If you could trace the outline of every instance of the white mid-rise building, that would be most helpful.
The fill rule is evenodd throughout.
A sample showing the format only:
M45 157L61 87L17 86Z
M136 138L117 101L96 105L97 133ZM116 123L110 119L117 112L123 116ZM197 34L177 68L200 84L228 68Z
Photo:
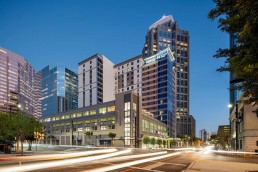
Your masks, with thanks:
M114 80L114 72L113 68L114 64L107 58L105 56L98 54L96 54L84 60L78 64L78 76L79 84L78 89L79 93L78 102L78 107L80 108L102 103L114 100L115 99L114 92L115 83Z
M137 56L127 60L115 65L114 67L115 77L115 94L120 93L126 91L132 90L137 93L141 96L142 78L142 67L144 63L143 59L141 55L140 55L138 56Z

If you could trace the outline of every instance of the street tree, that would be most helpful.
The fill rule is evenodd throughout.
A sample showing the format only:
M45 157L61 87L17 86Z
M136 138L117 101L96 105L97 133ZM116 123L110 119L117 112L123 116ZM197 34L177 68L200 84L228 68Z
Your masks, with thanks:
M146 146L147 144L147 148L150 143L150 137L146 136L143 138L143 142Z
M157 139L156 143L159 145L159 149L162 143L162 140L161 139Z
M116 136L116 134L111 132L107 135L111 138L111 143L113 147L113 140Z
M156 143L156 139L155 138L151 138L150 142L152 146L153 144L153 147Z
M165 141L164 139L162 142L164 149L166 147L167 143L166 139Z
M218 141L217 142L219 146L221 146L222 149L226 149L227 146L229 146L230 137L230 133L220 132L222 133L218 133L217 136Z
M0 112L0 140L3 141L7 140L12 141L16 140L21 142L21 153L23 156L23 143L26 139L29 143L30 147L31 145L30 141L33 140L34 130L35 132L37 128L42 130L42 124L34 117L25 113L26 112L16 112L10 113Z
M212 20L218 19L218 27L223 31L228 33L235 38L236 46L229 48L222 48L218 49L214 57L218 58L225 57L225 64L218 69L217 70L221 72L224 71L229 71L235 73L237 77L241 81L234 89L239 89L244 91L246 95L252 96L251 100L258 101L258 53L257 49L258 45L258 14L257 16L258 8L258 0L214 0L216 7L209 12L208 17Z

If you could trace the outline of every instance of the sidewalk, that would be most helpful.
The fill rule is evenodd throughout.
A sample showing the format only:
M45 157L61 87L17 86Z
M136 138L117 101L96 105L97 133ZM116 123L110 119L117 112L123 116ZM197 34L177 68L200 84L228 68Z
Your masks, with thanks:
M258 161L257 164L251 163L246 163L232 162L228 162L213 160L199 160L201 161L196 161L189 165L189 167L183 172L195 172L199 171L204 172L243 172L254 171L258 171Z

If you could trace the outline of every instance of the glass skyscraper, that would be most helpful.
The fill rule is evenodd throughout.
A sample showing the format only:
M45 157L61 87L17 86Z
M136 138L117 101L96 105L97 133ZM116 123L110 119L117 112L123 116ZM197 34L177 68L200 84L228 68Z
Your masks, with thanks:
M146 36L146 41L144 47L142 51L143 58L146 58L155 54L169 47L171 50L176 60L177 73L176 88L176 116L185 115L189 115L189 38L188 31L182 30L179 28L177 23L172 16L163 16L162 18L150 26Z
M51 69L49 68L51 67L47 66L44 68L39 72L41 76L42 94L41 105L42 103L42 114L43 116L53 114L60 112L76 109L78 106L78 75L74 72L64 67L55 67Z
M174 100L175 100L176 116L180 122L180 117L184 117L189 116L189 78L189 36L188 31L183 30L179 28L178 23L174 20L173 16L169 15L170 16L164 16L159 20L152 24L149 28L146 35L146 39L142 53L143 58L145 59L169 47L172 53L175 58L175 68L176 76L173 84L175 84L175 92L171 92ZM186 130L179 130L183 127L177 127L176 133L178 136L187 135L193 135L191 134L196 132L189 132L185 133ZM195 130L195 125L190 126L191 130ZM188 126L188 123L183 124ZM194 118L191 116L190 120Z
M36 74L35 69L31 66L27 60L20 56L4 48L0 48L0 111L12 112L16 112L19 104L21 106L21 110L36 117L40 117L41 114L40 101L41 94L40 93L41 88L40 87L40 76Z
M175 60L173 55L169 48L167 48L150 57L144 59L144 65L142 69L142 108L148 111L153 114L155 118L167 125L168 135L175 137L176 126L175 109L175 98L172 96L175 96L175 72L174 67L175 69L174 62Z

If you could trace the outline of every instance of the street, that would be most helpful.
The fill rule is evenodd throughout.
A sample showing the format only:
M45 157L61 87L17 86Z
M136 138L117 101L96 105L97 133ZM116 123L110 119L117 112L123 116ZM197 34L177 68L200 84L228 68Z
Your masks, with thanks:
M13 171L22 171L53 172L59 171L84 172L98 172L105 171L128 172L126 171L134 172L153 171L176 172L184 171L188 172L193 171L258 171L258 160L257 155L252 157L234 156L218 155L208 149L191 149L187 148L183 149L155 150L131 149L121 148L111 148L87 149L80 147L75 148L64 148L63 152L60 148L55 148L55 150L60 149L60 151L47 152L40 154L33 154L22 157L20 156L13 156L5 159L0 155L0 171L10 172Z

